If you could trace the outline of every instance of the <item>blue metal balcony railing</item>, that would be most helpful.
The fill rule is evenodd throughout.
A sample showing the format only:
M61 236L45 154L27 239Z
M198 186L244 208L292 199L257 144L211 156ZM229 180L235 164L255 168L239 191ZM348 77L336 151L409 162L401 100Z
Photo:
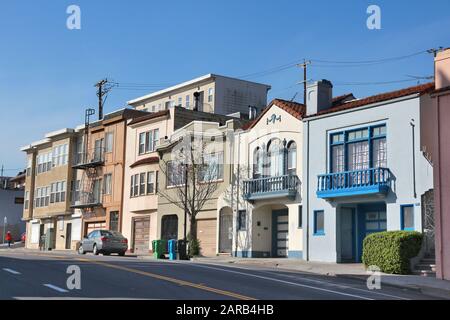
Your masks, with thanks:
M391 187L392 178L392 174L388 168L371 168L369 169L342 172L319 175L318 180L317 192L316 193L319 198L331 198L347 196L371 194L386 194Z
M300 181L296 175L281 175L283 176L267 177L261 178L248 180L244 181L243 190L244 188L243 195L244 199L249 200L266 199L270 198L285 197L295 197L297 193Z

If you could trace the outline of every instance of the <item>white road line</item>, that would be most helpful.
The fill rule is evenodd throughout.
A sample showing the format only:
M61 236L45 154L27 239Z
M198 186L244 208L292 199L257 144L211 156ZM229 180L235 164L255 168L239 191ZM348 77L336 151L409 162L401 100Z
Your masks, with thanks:
M235 271L208 266L197 264L196 265L196 266L206 268L223 271L231 273L239 274L247 276L252 277L268 280L296 286L303 287L316 290L321 291L337 294L350 297L366 300L373 300L375 299L365 297L363 296L345 293L333 290L321 288L313 286L298 283L294 282L277 279L272 278L243 272Z
M313 279L306 278L302 278L298 280L318 283L320 284L332 286L340 288L354 290L363 292L368 294L372 294L384 296L394 298L401 300L411 300L411 299L395 295L379 292L376 290L371 290L358 288L343 284L337 284L332 282ZM225 267L244 270L261 272L262 273L275 274L278 276L292 277L287 275L279 274L275 273L279 270L263 269L252 269L246 266L241 266L231 265ZM294 275L298 273L287 269L280 269L279 271L291 273ZM218 264L212 263L203 263L206 264L213 265L219 267L223 266Z
M66 290L51 284L43 284L44 286L52 289L59 292L63 293L67 293L69 291L67 290Z
M3 268L4 271L17 275L20 275L21 273L17 271L7 268Z

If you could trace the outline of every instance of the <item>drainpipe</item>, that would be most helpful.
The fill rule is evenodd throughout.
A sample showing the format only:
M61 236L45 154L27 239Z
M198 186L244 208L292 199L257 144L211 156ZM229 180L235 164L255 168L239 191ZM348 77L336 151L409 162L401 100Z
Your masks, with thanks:
M310 124L308 120L307 121L307 128L306 132L307 136L306 143L307 143L306 148L307 148L306 157L306 184L302 184L306 186L306 238L306 261L309 261L309 220L310 222L309 215L309 163L309 154L310 137L309 139Z
M235 236L235 257L237 257L238 247L239 228L239 224L237 220L239 217L239 194L240 174L240 142L241 134L239 131L238 136L238 144L237 149L238 147L237 163L236 184L236 214L235 219L233 219L235 223L235 231L236 229Z
M411 119L410 126L411 124L412 136L412 156L413 166L412 170L413 182L413 192L414 198L417 198L416 187L416 173L415 166L416 168L415 157L415 128L414 119Z

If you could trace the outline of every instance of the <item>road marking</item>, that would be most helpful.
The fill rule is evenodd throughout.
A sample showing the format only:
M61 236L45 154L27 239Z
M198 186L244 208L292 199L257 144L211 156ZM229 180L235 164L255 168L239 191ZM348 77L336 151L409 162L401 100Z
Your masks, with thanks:
M313 282L321 284L326 285L332 286L340 288L347 289L365 292L363 293L374 294L398 299L401 300L411 300L411 299L395 295L385 293L374 290L363 289L354 287L344 284L333 283L333 282L314 279L306 278L301 278L302 281ZM252 269L246 266L241 266L231 265L225 267L250 271L255 271L263 273L274 274L278 276L287 277L292 277L291 275L277 274L277 271L280 271L294 274L295 275L300 275L300 273L292 270L286 269L273 270L271 269ZM224 267L220 264L212 263L199 263L204 264L213 265L219 267ZM311 274L311 276L315 276L315 274Z
M3 268L4 271L17 275L20 275L21 273L17 271L7 268Z
M67 293L69 291L67 290L66 290L51 284L43 284L44 286L59 292L63 293Z
M214 288L199 284L177 279L170 277L139 270L103 262L87 259L78 258L76 260L104 266L107 267L116 269L130 272L146 276L173 283L183 286L191 287L210 292L242 300L257 300L254 298L246 296L236 293L219 289Z
M284 280L276 279L268 277L252 274L237 271L218 268L212 267L199 264L195 264L196 266L210 269L223 271L231 273L239 274L262 279L278 282L291 285L322 291L351 297L366 300L375 300L373 299L358 295L345 293L333 290L321 288L303 284L298 283Z

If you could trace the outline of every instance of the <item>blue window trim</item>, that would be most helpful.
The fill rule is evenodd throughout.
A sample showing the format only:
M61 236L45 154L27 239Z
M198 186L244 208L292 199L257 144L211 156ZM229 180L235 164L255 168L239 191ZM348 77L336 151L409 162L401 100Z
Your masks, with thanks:
M381 139L387 137L387 133L374 136L373 132L375 128L386 127L386 133L387 131L387 123L379 123L381 124L360 127L336 132L329 132L329 163L328 167L329 173L334 173L332 169L333 160L332 157L332 147L334 146L343 145L344 157L344 171L348 171L348 162L347 145L353 143L367 141L369 148L369 167L373 169L373 165L372 148L372 140ZM367 138L360 138L349 141L348 138L349 133L366 129L368 130L368 134ZM344 141L340 142L332 143L332 136L342 134L344 135Z
M411 204L400 205L400 224L401 230L406 231L414 231L415 229L414 217L415 218L414 206L415 205ZM405 228L404 223L404 208L408 208L406 207L411 207L413 211L413 218L412 223L413 221L413 226L409 228Z
M325 233L324 229L322 230L317 230L317 215L319 212L323 213L323 220L324 218L323 224L323 228L326 228L325 227L325 217L324 210L314 210L313 214L314 224L313 235L316 236L324 236L325 234Z

